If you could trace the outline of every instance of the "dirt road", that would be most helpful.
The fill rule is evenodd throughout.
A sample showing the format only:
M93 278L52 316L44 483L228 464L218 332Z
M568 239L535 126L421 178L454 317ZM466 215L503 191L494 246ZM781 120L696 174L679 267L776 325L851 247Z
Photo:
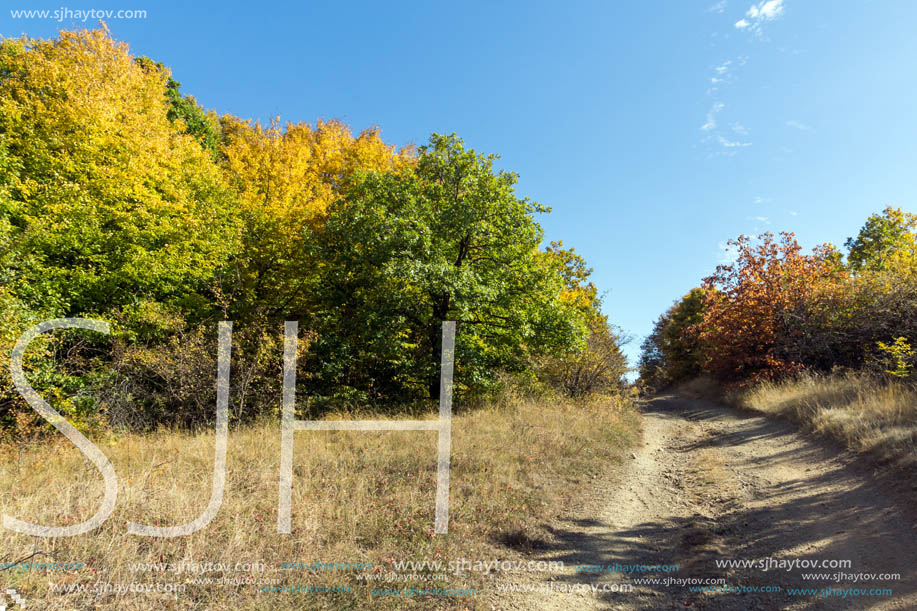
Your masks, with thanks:
M663 395L644 404L644 438L616 482L593 489L575 513L548 527L544 542L532 553L532 559L563 560L565 573L528 574L528 583L555 591L502 596L491 601L495 609L712 609L716 610L823 609L917 609L917 525L899 497L879 486L869 474L851 465L851 457L800 434L790 425L698 401ZM664 585L663 579L723 579L730 588L744 588L746 592L692 592L687 585ZM574 565L678 565L678 571L576 571ZM632 584L633 592L557 593L574 584L604 585ZM785 563L765 571L758 567L727 568L716 561L769 559ZM829 561L827 566L816 568L786 567L787 560ZM892 596L854 594L851 589L865 591L890 587ZM863 574L900 574L900 579L856 577ZM819 594L791 593L790 588L820 590ZM761 588L778 586L781 591L761 592ZM654 584L638 583L645 578L661 580ZM803 578L808 574L824 574L823 578ZM850 561L845 567L831 561Z

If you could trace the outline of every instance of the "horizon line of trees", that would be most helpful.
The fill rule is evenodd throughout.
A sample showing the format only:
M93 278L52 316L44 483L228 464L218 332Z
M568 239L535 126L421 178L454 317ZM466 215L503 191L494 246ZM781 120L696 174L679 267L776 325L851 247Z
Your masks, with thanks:
M914 380L917 357L912 343L917 337L917 215L889 206L880 213L870 215L858 235L845 241L846 256L831 244L822 244L805 255L792 233L762 234L756 240L743 235L729 243L737 255L735 262L718 266L715 272L661 315L643 344L639 367L641 381L649 387L661 388L706 375L728 384L745 384L791 377L804 371L825 373L840 369L871 371L902 380Z
M56 39L0 39L0 355L7 364L12 344L30 325L54 317L86 317L111 321L112 336L73 331L43 337L33 345L27 364L32 385L78 426L113 424L143 428L162 424L192 426L212 421L215 403L216 321L235 321L231 405L234 419L248 419L278 411L283 320L297 319L304 331L300 378L304 412L341 408L392 409L429 403L438 393L440 321L457 320L456 397L471 400L494 392L507 374L536 380L576 397L621 386L627 365L620 349L621 337L607 321L584 259L557 241L543 248L543 232L535 217L550 210L515 193L516 175L493 167L497 157L470 150L458 136L433 134L424 146L399 148L384 144L376 127L355 135L339 120L265 125L203 110L160 63L132 54L105 29L62 31ZM38 418L13 390L7 366L0 376L0 430L16 436L41 426Z

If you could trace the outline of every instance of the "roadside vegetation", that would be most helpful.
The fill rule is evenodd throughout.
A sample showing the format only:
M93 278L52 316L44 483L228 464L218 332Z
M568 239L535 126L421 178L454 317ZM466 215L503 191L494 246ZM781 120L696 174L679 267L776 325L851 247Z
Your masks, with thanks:
M747 390L737 390L727 394L726 401L739 406L788 418L839 442L855 452L866 452L888 467L911 473L917 473L917 386L903 383L860 372L824 376L805 374L778 382L762 382Z
M912 470L917 442L917 353L913 347L917 337L917 215L890 207L869 217L858 235L847 240L845 253L827 243L805 254L792 234L764 234L755 239L743 236L730 243L736 254L735 262L723 265L663 314L643 345L639 380L648 389L660 390L688 383L693 390L706 389L736 405L787 417L858 452L864 452L887 464Z

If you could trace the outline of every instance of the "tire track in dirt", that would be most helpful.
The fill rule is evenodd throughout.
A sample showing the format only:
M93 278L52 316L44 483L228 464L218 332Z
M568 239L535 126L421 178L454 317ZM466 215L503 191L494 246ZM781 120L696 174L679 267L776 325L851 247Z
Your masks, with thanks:
M791 425L704 402L672 396L661 396L644 403L644 439L614 481L589 490L576 512L546 527L546 539L530 557L536 560L562 560L567 570L560 574L528 574L517 581L558 588L575 584L632 584L633 591L590 594L531 593L494 596L486 606L496 609L709 609L718 611L788 609L793 611L846 609L917 610L917 526L902 504L865 476L848 467L849 456L799 434ZM781 593L693 593L685 586L635 583L643 578L722 579L731 587L781 586ZM761 559L850 560L849 568L791 569L717 568L716 560ZM679 565L679 572L618 573L573 572L574 565ZM893 596L809 596L787 594L787 588L828 589L892 588ZM804 580L803 573L900 573L900 580L855 582L851 579Z

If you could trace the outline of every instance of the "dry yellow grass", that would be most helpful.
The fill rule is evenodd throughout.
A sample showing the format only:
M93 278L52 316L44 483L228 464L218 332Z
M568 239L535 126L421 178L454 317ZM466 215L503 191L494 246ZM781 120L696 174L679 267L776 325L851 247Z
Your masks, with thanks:
M917 388L910 384L856 373L826 376L809 375L776 383L762 383L750 389L727 394L727 400L738 406L790 418L821 434L840 442L851 450L868 453L882 462L907 470L917 467L915 452L917 448Z
M111 459L121 484L115 512L101 527L85 535L66 538L33 538L0 528L0 565L41 552L29 562L85 562L82 570L29 571L20 568L0 571L0 586L14 588L28 600L29 609L228 609L323 608L340 609L428 607L441 608L485 608L484 578L471 572L432 584L400 584L475 589L479 596L429 599L372 596L370 588L350 571L281 570L281 563L339 562L371 564L386 573L396 560L513 559L525 554L498 544L499 536L534 532L538 524L557 514L592 476L610 473L637 431L637 415L628 401L602 402L587 408L566 403L514 400L499 406L462 413L454 417L449 535L433 535L436 434L425 432L297 432L295 436L292 535L276 534L281 426L275 421L230 431L226 491L220 512L209 526L187 537L156 539L127 534L126 522L177 526L197 518L209 501L213 470L214 432L193 434L166 431L146 436L126 434L93 440ZM11 452L0 463L0 511L20 519L48 525L68 525L88 519L98 508L104 488L100 474L67 440ZM131 571L129 564L146 562L185 563L265 563L264 572L163 573ZM185 593L51 593L52 584L131 584L185 584ZM284 593L260 591L264 584L196 585L190 581L199 578L277 580L273 585L353 586L349 593Z

